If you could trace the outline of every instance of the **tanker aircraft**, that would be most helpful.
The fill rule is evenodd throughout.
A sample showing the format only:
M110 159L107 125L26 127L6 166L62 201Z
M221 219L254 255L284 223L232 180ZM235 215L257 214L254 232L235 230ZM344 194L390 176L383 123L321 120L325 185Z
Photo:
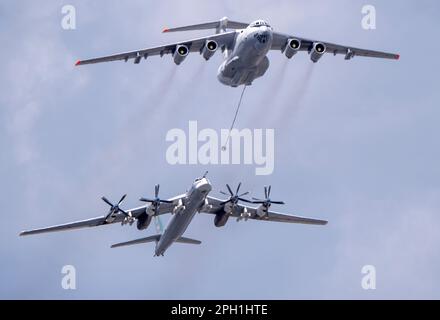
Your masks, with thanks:
M316 63L327 53L335 55L342 54L348 61L356 56L381 58L398 60L400 56L397 54L371 50L336 44L324 41L308 39L294 35L275 32L271 26L264 20L257 20L251 23L236 22L224 17L218 21L196 24L180 27L163 29L165 33L180 31L215 29L216 33L211 35L164 45L131 51L90 59L77 61L75 65L84 65L119 60L127 61L132 58L135 64L139 64L142 60L152 56L170 54L177 65L183 62L190 52L199 52L205 60L209 60L218 50L222 51L224 58L217 72L217 78L224 85L235 87L242 85L249 86L256 79L264 75L269 67L269 60L267 55L270 50L275 50L280 52L290 59L299 52L307 52L312 62Z

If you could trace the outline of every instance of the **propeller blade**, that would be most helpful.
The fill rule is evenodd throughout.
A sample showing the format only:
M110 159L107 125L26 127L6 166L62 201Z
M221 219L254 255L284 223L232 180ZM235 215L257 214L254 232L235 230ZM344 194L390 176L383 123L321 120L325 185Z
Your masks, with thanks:
M160 185L158 184L156 185L155 186L155 197L157 198L158 197Z
M245 193L240 194L242 195L238 195L238 197L241 197L249 194L249 192L245 192Z
M228 196L228 194L223 191L220 191L221 194Z
M156 201L151 199L145 198L143 198L143 197L139 199L139 201L146 202L151 202L151 203Z
M174 202L170 200L161 200L160 198L159 202L164 203L169 203L169 204Z
M120 205L127 195L128 194L124 194L121 198L119 202L118 203L118 207Z
M110 206L113 207L113 204L104 196L100 198L102 199L102 200Z
M263 204L263 205L268 207L272 204L286 204L282 201L273 201L268 197L270 197L271 189L271 185L267 186L265 186L264 189L265 198L264 200L252 197L253 200L252 203L259 204Z
M235 195L236 194L237 195L241 186L242 183L240 182L237 187Z
M235 195L234 194L231 189L229 185L227 183L226 186L228 190L229 191L231 196Z
M155 215L154 217L156 230L157 233L162 233L163 231L163 225L161 219L160 220L159 216Z
M253 203L253 202L249 200L244 198L238 197L238 200L249 203Z

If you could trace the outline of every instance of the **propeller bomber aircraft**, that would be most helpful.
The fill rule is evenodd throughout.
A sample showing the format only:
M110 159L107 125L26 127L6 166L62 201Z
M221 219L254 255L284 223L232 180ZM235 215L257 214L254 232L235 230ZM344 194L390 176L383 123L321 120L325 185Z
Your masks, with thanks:
M326 53L345 55L345 60L349 60L356 56L381 58L398 60L400 56L395 54L352 47L275 32L271 26L264 20L257 20L251 23L231 21L226 16L218 21L173 28L164 28L163 33L195 30L216 29L216 34L170 44L84 60L77 61L75 65L81 65L120 60L127 61L134 58L134 64L139 64L141 60L151 56L171 54L175 63L179 65L183 62L190 52L199 52L205 60L209 60L219 48L223 53L225 59L218 69L217 78L224 85L235 87L242 85L251 85L254 80L264 75L269 67L269 60L267 55L270 50L276 50L282 52L289 59L299 52L304 51L308 52L311 60L315 63Z
M159 197L159 185L155 185L155 198L140 198L140 201L150 204L127 210L121 209L120 205L127 195L122 196L117 204L111 203L105 196L101 199L110 206L109 212L103 216L75 222L20 232L21 236L98 226L119 223L132 225L136 220L137 230L145 230L154 218L158 234L112 245L112 248L151 242L156 242L155 256L163 256L165 252L173 243L200 244L201 241L182 236L197 212L210 214L214 215L214 223L217 228L225 225L230 217L236 218L237 221L249 219L253 220L320 225L325 225L328 221L284 214L270 210L271 204L285 204L281 201L274 201L270 199L271 187L264 187L264 199L250 199L242 198L250 193L240 193L241 182L234 192L227 183L228 193L221 191L221 193L229 198L222 200L208 195L212 189L212 185L206 177L207 171L201 178L197 178L186 193L164 200ZM159 216L170 212L172 217L166 228L163 231ZM246 204L258 204L257 208Z

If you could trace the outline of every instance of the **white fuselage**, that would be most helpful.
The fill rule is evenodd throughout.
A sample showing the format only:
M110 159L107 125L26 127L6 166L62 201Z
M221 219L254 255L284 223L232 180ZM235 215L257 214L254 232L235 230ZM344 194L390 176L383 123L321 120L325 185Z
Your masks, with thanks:
M171 246L174 241L181 237L186 230L193 218L196 212L197 212L204 206L206 197L212 189L210 182L206 178L202 178L195 181L184 199L181 207L177 209L156 245L155 252L155 256L163 255L166 250Z
M271 27L266 25L256 26L251 25L245 29L238 30L234 45L231 51L225 51L225 60L219 67L217 76L219 81L226 85L234 87L241 85L250 85L254 79L263 76L269 66L269 61L266 55L270 49L272 44L273 36Z

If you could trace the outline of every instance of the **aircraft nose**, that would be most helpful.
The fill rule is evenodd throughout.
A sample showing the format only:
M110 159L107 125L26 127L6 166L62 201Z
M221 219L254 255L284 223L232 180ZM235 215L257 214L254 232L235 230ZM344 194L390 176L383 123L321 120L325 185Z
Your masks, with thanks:
M260 33L262 34L266 34L271 33L271 29L270 28L266 26L263 26L259 28Z
M263 33L268 39L272 37L272 30L270 30L270 29L266 27L266 28L263 32Z
M201 188L202 190L207 191L211 191L212 188L210 184L208 183L206 183L202 185Z
M272 39L272 35L270 31L268 30L262 31L264 30L259 30L254 36L256 40L257 40L255 44L255 48L258 49L266 48L268 42L269 43Z

